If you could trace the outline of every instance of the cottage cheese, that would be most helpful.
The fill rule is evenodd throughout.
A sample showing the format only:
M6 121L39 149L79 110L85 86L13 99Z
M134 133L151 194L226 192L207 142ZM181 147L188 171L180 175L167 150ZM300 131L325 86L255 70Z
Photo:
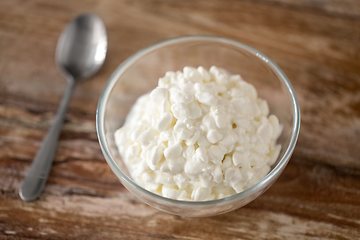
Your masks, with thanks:
M246 82L238 75L231 75L224 70L213 66L209 71L202 67L195 68L185 67L182 72L166 72L165 76L159 79L158 86L149 93L140 97L131 110L123 127L115 131L115 140L121 155L134 181L141 186L160 195L173 199L203 201L223 198L240 192L254 185L267 175L271 165L277 160L281 147L275 143L282 130L277 117L269 114L268 104L265 100L258 98L256 89L250 84Z

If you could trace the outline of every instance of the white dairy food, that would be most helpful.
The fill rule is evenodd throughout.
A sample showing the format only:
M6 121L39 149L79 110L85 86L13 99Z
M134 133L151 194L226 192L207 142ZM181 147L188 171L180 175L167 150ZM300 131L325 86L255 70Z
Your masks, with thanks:
M271 166L278 157L281 146L276 144L276 140L283 129L275 115L269 115L269 109L266 101L258 98L256 89L250 84L246 82L238 75L231 75L224 70L213 66L209 71L202 67L195 68L185 67L182 72L166 72L165 76L159 79L158 87L149 93L142 96L137 100L129 114L123 127L115 131L115 140L121 155L134 181L141 186L160 195L173 199L203 201L223 198L240 192L254 185L267 175Z

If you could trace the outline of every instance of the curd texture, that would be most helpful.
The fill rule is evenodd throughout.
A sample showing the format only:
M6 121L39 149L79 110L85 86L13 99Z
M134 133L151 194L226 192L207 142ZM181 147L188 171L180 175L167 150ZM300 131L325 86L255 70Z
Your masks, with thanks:
M138 184L148 190L168 198L190 201L203 201L223 198L240 192L254 185L267 175L271 166L278 158L281 146L276 144L276 140L281 133L282 129L277 117L269 114L269 107L265 100L258 98L256 89L237 75L231 75L225 70L212 66L209 71L202 67L195 68L185 67L182 72L166 72L165 76L159 79L158 86L149 93L140 97L134 105L129 114L124 125L115 132L115 142L133 180Z

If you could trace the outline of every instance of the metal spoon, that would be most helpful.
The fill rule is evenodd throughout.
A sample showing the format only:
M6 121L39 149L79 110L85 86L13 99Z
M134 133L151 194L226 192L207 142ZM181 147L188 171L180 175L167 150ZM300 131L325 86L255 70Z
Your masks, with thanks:
M104 62L107 50L107 36L105 26L102 20L96 15L88 13L79 16L72 20L62 33L58 41L56 52L56 59L58 66L68 83L53 123L46 136L31 165L29 170L21 186L19 193L22 200L27 201L32 201L38 198L45 186L52 164L53 159L56 152L58 140L67 108L75 85L78 81L86 79L94 75L100 68Z

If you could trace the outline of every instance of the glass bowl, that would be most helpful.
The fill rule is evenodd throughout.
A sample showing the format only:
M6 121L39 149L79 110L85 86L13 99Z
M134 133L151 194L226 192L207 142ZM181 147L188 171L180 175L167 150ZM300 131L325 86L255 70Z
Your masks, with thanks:
M249 203L266 191L275 181L285 168L293 152L298 136L300 125L300 112L298 102L293 88L289 80L278 66L261 52L240 42L222 37L208 36L185 36L166 40L142 49L130 57L117 68L108 81L100 97L96 117L96 127L101 148L107 162L122 184L132 193L142 201L153 207L171 214L188 217L200 217L217 215L237 209ZM137 185L131 178L115 144L114 137L114 132L123 125L127 114L138 97L148 92L157 86L159 78L164 76L166 71L174 71L181 70L186 66L198 67L202 66L208 69L213 65L227 70L232 74L240 74L244 80L254 85L258 92L259 97L267 100L271 113L276 115L283 126L283 131L277 142L282 146L280 154L270 171L259 183L244 191L226 198L208 201L184 201L169 199L153 193Z

